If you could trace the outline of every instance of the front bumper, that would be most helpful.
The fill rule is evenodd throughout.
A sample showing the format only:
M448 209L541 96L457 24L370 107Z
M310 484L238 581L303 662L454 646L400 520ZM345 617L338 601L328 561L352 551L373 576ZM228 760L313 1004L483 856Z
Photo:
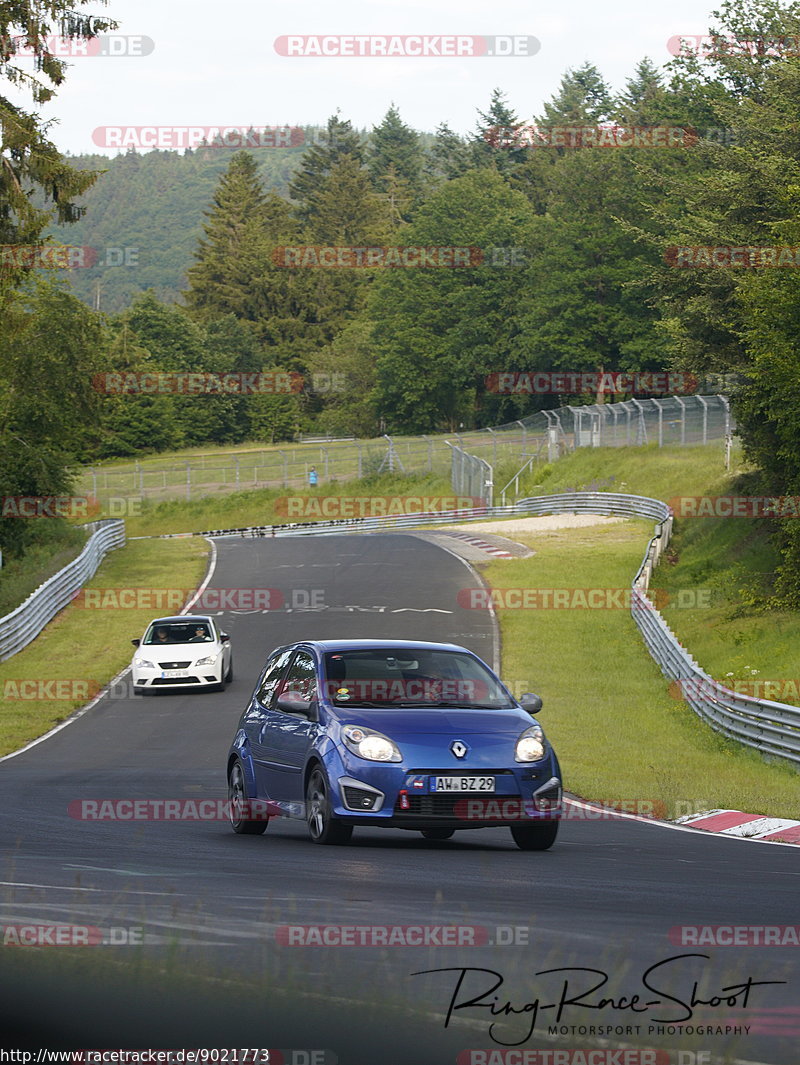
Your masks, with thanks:
M472 766L461 775L494 777L495 791L490 793L466 792L437 792L433 785L435 776L454 776L454 770L408 769L400 765L379 765L364 772L349 766L331 780L335 816L355 824L414 829L434 827L464 829L520 825L560 819L562 812L562 789L559 768L554 756L550 755L538 763L509 768L475 770Z
M152 669L140 667L134 667L132 671L133 683L134 688L152 690L173 690L177 688L200 689L218 685L222 682L223 664L220 662L213 666L202 666L188 665L185 669L186 676L178 677L169 677L164 675L167 671L156 668Z

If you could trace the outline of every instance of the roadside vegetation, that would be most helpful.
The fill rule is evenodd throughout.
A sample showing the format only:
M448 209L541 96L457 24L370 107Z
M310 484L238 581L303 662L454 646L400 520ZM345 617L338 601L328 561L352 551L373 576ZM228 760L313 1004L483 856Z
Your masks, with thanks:
M84 704L130 662L132 651L130 639L139 636L157 611L145 596L141 608L118 608L88 609L80 598L60 612L31 645L0 665L0 756L16 750L55 726ZM85 589L187 589L187 594L199 584L206 570L209 543L201 539L135 541L110 553Z
M542 723L560 755L567 790L588 799L605 802L637 803L640 810L650 807L661 816L678 816L707 809L728 808L769 815L800 818L798 772L785 764L767 763L759 755L713 732L675 693L648 652L627 607L606 609L497 609L502 639L502 676L516 691L535 690L544 700ZM496 561L480 567L488 583L495 588L629 589L652 529L649 522L633 521L596 528L572 529L513 536L537 552L529 559ZM773 666L748 646L748 655L768 671ZM703 664L705 647L689 640L692 653ZM707 623L697 610L695 624L698 635ZM794 621L792 642L796 648L800 625ZM741 649L730 647L730 661L734 661Z

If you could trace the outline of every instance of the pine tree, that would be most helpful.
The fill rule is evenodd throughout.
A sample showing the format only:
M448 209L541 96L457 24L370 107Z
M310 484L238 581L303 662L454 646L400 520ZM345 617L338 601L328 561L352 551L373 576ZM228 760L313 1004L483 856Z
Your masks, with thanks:
M295 214L305 224L314 216L316 209L316 198L322 184L335 165L346 157L352 157L360 164L363 158L362 140L349 121L339 119L338 113L329 119L325 130L320 131L319 142L314 144L304 153L301 164L289 186L290 198L295 201Z
M205 213L207 220L204 227L205 238L200 241L194 264L187 272L190 287L186 294L186 303L197 319L208 319L232 312L247 318L246 306L252 279L248 275L248 262L254 246L259 246L265 235L267 216L267 200L257 176L255 161L250 153L242 151L234 155L215 192L212 208ZM272 200L269 207L273 215L280 209Z
M597 124L607 120L612 112L613 104L611 91L598 69L594 65L587 62L575 70L568 70L563 77L558 91L544 106L543 115L536 121L545 126L559 126L571 124Z
M472 148L474 164L478 166L492 166L502 172L509 172L515 164L523 159L525 149L520 147L520 134L522 123L514 110L508 106L504 95L498 87L492 91L488 112L478 111L479 121L472 139Z
M616 97L614 106L615 116L621 124L630 126L639 125L658 120L658 109L664 98L663 79L655 65L649 58L645 58L636 65L633 77L627 79L625 90Z
M418 134L403 122L396 106L392 103L380 125L373 128L368 151L368 167L375 189L380 192L386 192L387 175L392 174L392 182L403 181L414 196L420 192L423 159Z
M427 154L425 172L430 183L444 179L449 180L465 175L472 167L473 163L469 145L445 123L441 123L436 130L435 139Z
M335 163L320 185L314 199L314 212L308 222L315 240L321 244L338 245L350 245L367 244L377 239L382 212L380 202L371 187L368 173L353 155L342 157Z

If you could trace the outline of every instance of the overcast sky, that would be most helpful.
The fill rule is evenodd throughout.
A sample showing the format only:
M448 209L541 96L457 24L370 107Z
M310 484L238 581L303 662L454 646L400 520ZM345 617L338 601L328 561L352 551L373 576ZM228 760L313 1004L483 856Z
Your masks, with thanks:
M486 109L492 88L501 87L521 119L529 121L555 91L566 68L594 62L615 90L622 88L638 60L647 55L660 66L671 58L666 44L671 36L707 32L714 0L675 0L655 6L636 0L617 0L611 5L592 0L398 0L296 0L290 3L256 0L112 0L106 11L120 23L119 34L149 37L154 46L149 56L75 58L57 98L40 113L58 121L49 134L63 152L103 151L93 141L93 129L106 126L322 125L337 108L358 127L372 127L394 100L404 120L416 129L432 131L443 120L460 134L474 129L477 108ZM344 35L513 35L535 37L541 46L534 56L485 57L291 57L277 54L274 40L283 35Z

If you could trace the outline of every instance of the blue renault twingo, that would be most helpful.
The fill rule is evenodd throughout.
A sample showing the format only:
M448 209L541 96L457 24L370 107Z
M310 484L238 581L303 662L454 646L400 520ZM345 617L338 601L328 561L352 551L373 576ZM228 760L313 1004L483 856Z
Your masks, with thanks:
M522 850L545 850L555 842L562 810L561 774L556 756L535 717L542 705L540 697L528 693L516 701L487 665L470 651L457 645L410 641L334 640L299 642L276 649L268 659L238 724L227 762L231 825L238 834L264 833L272 815L305 819L311 839L320 844L346 844L356 825L417 830L427 839L446 840L459 830L506 826Z

